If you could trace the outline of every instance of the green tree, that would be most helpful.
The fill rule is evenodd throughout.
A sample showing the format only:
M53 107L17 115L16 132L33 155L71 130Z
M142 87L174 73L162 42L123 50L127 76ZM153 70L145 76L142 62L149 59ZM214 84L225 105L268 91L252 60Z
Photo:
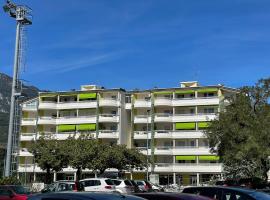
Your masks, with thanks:
M86 166L90 169L92 169L96 172L99 172L99 174L103 174L107 168L115 168L119 170L120 172L124 170L130 170L134 168L138 168L145 167L146 165L146 156L139 152L138 150L134 149L129 149L124 145L113 145L111 146L107 144L99 144L96 149L97 155L92 161L88 162L88 166Z
M63 142L54 139L42 137L35 141L32 141L29 150L33 155L35 161L41 169L46 171L46 178L45 182L48 183L52 180L50 180L50 175L52 171L58 172L68 165L67 153L64 148Z
M270 87L270 79L262 79L254 87L244 87L239 90L239 93L225 99L229 104L224 111L220 112L218 119L212 121L209 127L205 132L209 140L210 146L213 152L216 152L220 157L223 163L225 176L229 178L249 178L258 177L267 180L267 173L269 169L270 141L270 109L269 105Z
M64 141L65 151L66 149L68 159L69 161L69 166L73 167L73 168L77 169L76 174L76 180L80 180L81 178L82 170L86 168L87 167L87 163L91 162L97 155L98 157L97 151L98 141L94 140L90 137L86 136L80 136L79 138L75 139L75 137L71 137Z

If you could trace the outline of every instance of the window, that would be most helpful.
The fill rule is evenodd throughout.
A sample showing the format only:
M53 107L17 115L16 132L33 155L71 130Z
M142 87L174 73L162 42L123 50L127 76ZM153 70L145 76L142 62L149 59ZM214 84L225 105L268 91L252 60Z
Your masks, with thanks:
M116 96L117 95L112 95L111 98L115 100L117 99Z
M183 94L177 94L177 98L181 98L180 99L185 97L185 95Z
M11 195L11 191L10 191L6 189L0 189L0 196L7 196Z
M146 102L147 101L151 101L150 100L151 97L145 97Z
M107 185L114 185L113 181L110 179L106 179L105 181Z
M204 113L215 113L215 109L213 108L204 108Z
M195 96L194 92L193 94L192 92L190 95L190 98L194 98Z
M111 111L111 114L116 115L117 111Z

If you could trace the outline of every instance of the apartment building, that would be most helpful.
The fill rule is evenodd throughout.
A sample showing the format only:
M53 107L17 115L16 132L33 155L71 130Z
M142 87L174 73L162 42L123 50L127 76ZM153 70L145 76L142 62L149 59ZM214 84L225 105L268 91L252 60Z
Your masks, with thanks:
M44 173L38 166L34 165L33 157L27 150L30 141L37 138L42 134L49 135L53 138L65 141L70 135L90 134L93 138L109 144L125 144L130 148L137 148L155 162L148 170L149 174L158 174L160 184L170 184L193 185L208 181L215 176L220 176L222 172L222 165L219 161L219 157L210 153L208 141L203 132L211 122L225 106L224 98L235 93L235 89L221 85L209 86L199 86L198 82L181 82L180 87L170 88L160 88L138 91L127 91L123 89L107 89L91 85L81 86L81 90L77 91L53 92L41 92L38 98L22 103L22 113L18 172L20 177L24 177L28 180L41 180ZM61 172L54 175L54 179L73 179L75 170L71 168L66 168ZM133 171L133 179L145 179L147 169ZM84 170L84 177L94 176L90 170Z

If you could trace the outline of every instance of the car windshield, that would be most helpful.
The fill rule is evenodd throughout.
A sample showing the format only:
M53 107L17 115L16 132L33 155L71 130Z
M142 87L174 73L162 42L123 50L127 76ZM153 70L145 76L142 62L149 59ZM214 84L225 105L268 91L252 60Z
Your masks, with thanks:
M110 179L106 179L105 181L107 185L114 185L113 181Z
M132 186L132 183L128 180L124 180L124 183L129 186Z
M141 185L139 186L144 185L144 183L140 181L139 182L138 180L137 185Z
M30 191L27 189L21 186L11 186L11 187L14 191L16 194L30 194Z

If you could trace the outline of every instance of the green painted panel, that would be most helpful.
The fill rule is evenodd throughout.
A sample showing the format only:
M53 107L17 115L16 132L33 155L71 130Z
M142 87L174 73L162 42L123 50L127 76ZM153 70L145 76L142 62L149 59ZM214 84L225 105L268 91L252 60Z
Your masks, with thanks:
M96 124L79 124L81 125L77 125L76 128L77 130L84 131L92 131L96 130Z
M82 94L79 94L79 99L83 100L88 99L96 99L97 95L96 93L86 93Z
M183 156L176 156L176 160L196 160L196 156L190 155L187 155Z
M175 94L191 94L196 92L193 90L178 90L180 91L175 91Z
M208 128L210 124L210 122L198 122L198 126L200 130L201 129Z
M204 156L199 156L199 160L213 161L217 161L221 158L219 156L211 155L202 155Z
M76 130L76 125L58 125L58 130L59 132L74 131Z
M196 127L195 122L179 122L175 124L175 129L178 130L194 130Z
M218 88L206 88L202 89L199 89L198 92L200 93L213 92L217 92L218 90Z

